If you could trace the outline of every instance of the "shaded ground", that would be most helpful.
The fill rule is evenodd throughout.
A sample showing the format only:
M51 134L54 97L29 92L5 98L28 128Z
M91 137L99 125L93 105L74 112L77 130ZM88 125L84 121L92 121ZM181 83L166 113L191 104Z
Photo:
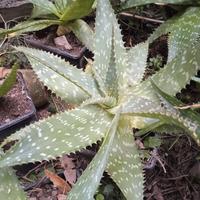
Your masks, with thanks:
M179 137L167 136L163 136L163 144L159 149L159 156L161 161L166 169L166 174L163 168L158 162L154 168L150 170L146 170L146 178L145 199L148 200L183 200L200 200L200 162L198 162L196 158L200 155L200 150L195 143L190 137L184 135Z

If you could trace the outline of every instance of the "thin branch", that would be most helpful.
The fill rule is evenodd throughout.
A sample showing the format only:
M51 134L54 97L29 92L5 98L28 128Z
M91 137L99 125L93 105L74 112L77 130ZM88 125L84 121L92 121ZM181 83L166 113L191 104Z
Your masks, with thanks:
M121 12L120 15L129 17L133 17L137 19L148 21L161 24L165 22L162 20L154 19L142 16L138 15L136 15L129 13L125 12Z

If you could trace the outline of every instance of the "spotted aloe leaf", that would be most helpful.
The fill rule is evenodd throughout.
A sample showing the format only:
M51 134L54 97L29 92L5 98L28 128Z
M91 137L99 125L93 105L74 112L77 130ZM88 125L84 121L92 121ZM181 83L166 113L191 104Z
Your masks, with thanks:
M13 66L11 71L4 81L0 86L0 97L4 96L4 95L8 93L6 92L10 92L8 91L12 88L16 81L17 71L19 67L19 64L17 63L16 62Z
M4 199L11 200L15 199L18 200L26 200L26 196L24 192L21 188L18 180L14 172L11 168L7 167L9 168L0 168L0 199Z
M177 115L178 116L175 116L179 122L183 124L181 128L186 127L192 133L192 137L195 139L198 144L200 144L200 117L199 113L196 112L191 110L178 110ZM174 97L171 96L166 93L159 88L157 86L153 81L152 84L152 85L157 94L160 98L164 106L166 105L169 106L178 106L183 103L182 102ZM172 109L168 109L169 111L174 110L174 108Z
M84 148L88 145L90 145L98 140L101 140L105 135L111 123L112 117L102 109L97 106L90 106L78 109L67 112L61 113L41 121L35 123L15 133L15 135L11 135L6 141L11 141L16 139L20 140L17 143L0 158L0 167L12 166L14 165L45 160L49 160L61 155L65 153L75 152L77 150Z
M129 64L125 71L127 79L128 79L128 85L129 87L140 83L142 81L146 67L146 64L148 55L149 45L148 40L147 42L141 43L130 49L127 54L128 54L128 60Z
M182 13L178 15L177 15L160 26L152 35L149 39L150 41L151 42L160 36L166 34L170 33L169 35L168 44L169 52L168 57L168 61L171 61L177 55L182 52L183 49L185 49L189 48L196 43L200 33L200 22L199 24L200 18L200 8L198 7L192 7L187 9Z
M62 99L67 101L71 103L75 103L78 104L90 97L98 97L99 93L95 81L93 77L83 72L83 71L72 66L67 62L58 57L57 57L50 53L34 49L23 47L14 47L19 51L23 52L27 57L31 64L35 72L38 76L41 81L52 91L59 95ZM46 78L50 76L52 78ZM66 92L66 87L68 89Z
M185 117L179 110L175 109L172 105L168 104L165 105L168 105L164 108L158 106L157 109L149 111L137 112L135 110L129 111L125 114L127 114L135 116L139 116L147 118L154 118L164 122L164 124L172 124L181 128L181 129L185 129L197 143L199 146L200 144L200 126L199 121L195 120L194 122L190 117ZM163 102L167 103L166 102L165 100L162 100L162 104Z
M189 0L124 0L126 1L122 0L121 1L121 9L126 9L134 7L148 4L157 3L173 4L190 4L195 3L193 4L199 3L198 0L191 0L193 1Z
M160 89L164 91L168 94L173 96L177 93L188 84L191 79L197 72L200 68L200 57L198 56L200 52L199 45L197 44L191 47L189 51L186 47L186 49L182 50L182 52L174 59L158 72L150 78L143 82L135 88L131 88L130 92L127 92L128 96L125 98L129 99L128 101L130 102L131 97L130 97L133 93L146 98L149 99L156 101L155 93L152 90L151 79L155 82Z
M117 133L115 134L114 141L112 145L112 149L110 155L107 167L107 171L111 177L116 183L121 190L125 197L129 200L135 199L140 200L144 199L143 198L143 184L144 182L142 174L142 167L136 145L135 146L134 139L132 133L132 131L127 129L121 129L119 128Z
M86 45L87 48L92 51L94 50L94 33L93 31L87 23L82 20L78 19L80 20L74 20L76 21L67 24L67 25L73 32L80 41L85 45Z
M20 23L13 27L14 28L8 29L0 29L0 38L5 36L6 35L10 36L8 37L13 37L22 33L33 31L36 31L41 30L49 26L53 25L60 24L60 21L58 20L45 19L43 20L28 21L22 22Z
M125 106L123 107L122 105L122 113L124 113L135 116L139 116L158 119L165 124L168 124L180 127L181 129L185 129L195 140L199 145L200 143L200 117L197 113L190 111L181 111L175 108L173 104L169 103L173 101L173 102L177 103L177 99L176 101L174 97L172 97L158 88L158 87L154 85L151 87L153 87L157 94L160 102L160 104L154 102L149 100L141 99L143 98L138 98L137 103L141 102L141 106L138 108L135 106L131 106L131 103L129 107Z
M101 0L97 2L96 24L95 27L95 51L94 72L95 76L99 83L101 88L105 94L114 96L117 98L121 85L123 79L119 78L122 77L124 73L127 63L127 57L125 48L124 48L120 29L118 23L111 5L108 0ZM104 58L102 61L102 57Z
M118 124L119 118L119 111L118 111L113 120L108 131L107 132L103 142L98 152L95 156L94 158L86 169L83 174L79 179L74 187L69 194L67 198L67 199L72 200L79 200L83 199L92 200L99 184L105 168L109 157L112 145L114 139Z

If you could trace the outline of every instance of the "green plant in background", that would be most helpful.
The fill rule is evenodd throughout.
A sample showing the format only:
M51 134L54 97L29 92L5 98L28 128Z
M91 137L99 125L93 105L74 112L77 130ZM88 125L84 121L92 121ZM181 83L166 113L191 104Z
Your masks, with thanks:
M19 67L19 64L17 63L16 62L13 66L11 71L5 79L6 80L0 80L1 81L3 82L1 83L0 84L0 97L1 97L7 94L13 86L14 85L16 81L17 71Z
M91 31L88 25L84 21L79 19L88 15L92 11L94 0L84 0L86 1L78 0L56 0L53 2L49 0L28 0L34 7L32 12L32 16L27 20L18 24L12 28L8 29L0 29L0 38L4 37L8 34L8 37L14 37L23 33L41 30L48 27L52 25L59 25L67 27L72 29L79 38L84 42L86 41L87 46L87 36L91 35Z
M149 4L155 3L162 4L175 4L180 5L178 4L183 5L198 5L200 4L199 0L120 0L119 6L120 4L120 9L127 9L138 6Z
M22 47L16 47L17 50L23 52L30 62L35 72L43 83L51 90L67 102L76 104L77 108L70 111L66 111L35 123L17 132L6 139L1 145L2 146L12 141L17 141L9 150L1 153L0 164L0 185L2 189L0 195L1 199L25 199L24 195L19 188L16 177L9 167L26 163L52 159L63 154L77 151L102 139L101 147L96 155L70 192L67 199L93 199L93 198L105 169L128 200L138 200L143 199L143 179L142 166L132 132L132 128L143 128L139 133L160 128L164 130L170 128L187 131L200 145L200 117L196 112L188 110L179 110L175 107L182 104L173 96L184 87L200 68L200 60L199 56L200 51L199 44L195 42L187 48L181 51L179 44L174 55L160 71L146 80L142 81L148 55L148 45L151 40L166 32L161 26L149 40L136 46L129 50L124 47L119 26L109 0L97 0L96 22L94 40L89 41L90 47L94 52L94 61L91 68L91 74L75 68L58 57L43 51ZM191 44L189 35L185 40L184 33L188 30L180 26L178 30L172 27L188 13L187 9L181 18L177 18L169 27L172 28L170 39L174 37L183 38L186 44ZM199 23L199 14L193 11L191 24ZM169 51L174 52L170 47ZM198 31L191 27L193 31Z

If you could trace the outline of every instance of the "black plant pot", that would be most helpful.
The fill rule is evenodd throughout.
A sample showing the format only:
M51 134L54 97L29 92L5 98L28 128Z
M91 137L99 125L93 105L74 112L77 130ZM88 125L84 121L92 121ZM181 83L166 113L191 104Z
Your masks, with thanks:
M17 84L19 84L19 88L21 88L21 93L18 95L24 95L23 98L24 99L27 101L28 108L22 115L18 116L14 119L9 120L9 122L5 122L1 123L0 128L0 137L1 139L8 136L9 135L14 132L18 129L23 127L27 124L28 124L32 121L36 120L36 110L31 98L30 97L28 94L27 88L26 87L25 82L21 73L18 73L17 80ZM2 111L2 109L4 109L3 103L1 103L0 108L0 114ZM12 95L12 91L15 89L15 85L13 90L12 88L9 93ZM19 105L16 105L16 109L17 109ZM6 102L6 98L5 96L5 100ZM12 97L11 98L12 101Z
M82 47L77 51L76 52L72 52L60 49L60 48L43 43L39 40L38 40L28 37L25 38L25 43L29 46L39 49L47 51L60 56L68 61L72 64L78 66L78 68L81 68L81 61L80 61L87 49L86 47Z

